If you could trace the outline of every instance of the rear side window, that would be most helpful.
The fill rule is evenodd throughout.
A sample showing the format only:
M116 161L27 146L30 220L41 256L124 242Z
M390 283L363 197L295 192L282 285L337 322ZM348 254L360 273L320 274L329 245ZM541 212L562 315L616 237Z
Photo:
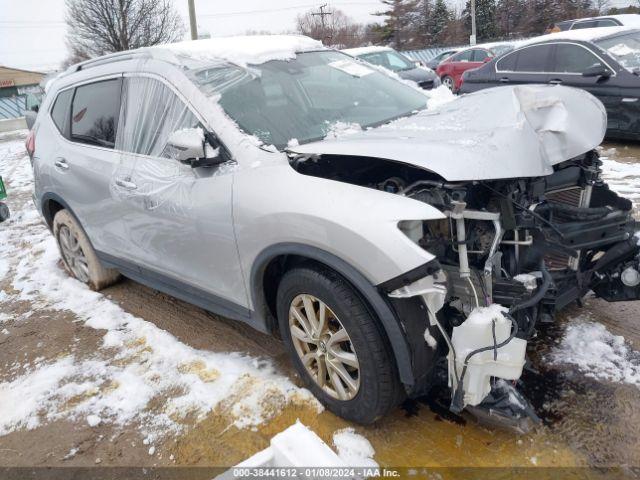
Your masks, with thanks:
M73 89L69 89L60 93L57 97L51 112L51 116L54 123L63 136L68 137L69 133L69 110L71 98L73 93Z
M581 73L590 67L597 64L601 64L600 60L595 55L585 48L577 45L569 44L559 44L557 47L553 71L559 73Z
M499 71L515 71L516 67L516 63L519 53L520 52L513 52L515 53L508 54L502 58L497 61L496 68Z
M487 51L480 49L474 49L473 51L473 55L471 61L477 62L481 62L485 60L486 58L490 57L490 55Z
M75 93L72 104L71 127L71 139L80 142L110 148L114 148L119 117L121 90L121 79L112 79L84 85L77 87Z
M455 62L466 62L471 61L471 59L473 54L473 50L468 50L463 52L462 52L454 56L453 56L451 60Z
M594 20L591 21L577 22L573 25L571 29L583 29L594 28L596 27L598 22Z
M522 72L546 72L548 67L548 62L552 49L552 45L542 45L526 48L520 51L517 59L515 71Z
M618 26L619 24L612 19L602 19L597 21L597 27L607 27Z

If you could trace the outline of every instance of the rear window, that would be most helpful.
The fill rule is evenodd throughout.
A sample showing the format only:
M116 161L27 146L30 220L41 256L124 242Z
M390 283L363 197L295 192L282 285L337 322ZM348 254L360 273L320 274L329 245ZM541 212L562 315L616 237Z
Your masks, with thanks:
M84 85L77 87L75 93L72 104L71 127L71 139L80 142L110 148L114 147L120 107L121 79L112 79Z
M548 63L552 49L552 45L542 45L538 46L534 46L523 49L519 52L516 67L516 71L521 72L543 72L547 71Z
M51 116L54 123L63 136L68 137L69 123L69 110L70 102L73 92L73 88L62 92L58 95L51 111Z

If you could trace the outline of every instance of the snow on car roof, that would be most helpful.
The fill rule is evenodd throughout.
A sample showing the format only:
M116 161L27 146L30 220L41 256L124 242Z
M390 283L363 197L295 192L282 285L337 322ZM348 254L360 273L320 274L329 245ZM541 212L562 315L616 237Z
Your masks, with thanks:
M381 46L366 46L368 47L350 48L346 49L342 49L342 52L346 53L353 56L357 56L380 52L385 51L389 51L393 50L389 47Z
M168 44L148 48L152 50L164 50L177 55L187 56L199 60L222 59L239 65L258 64L273 60L288 60L294 58L300 52L317 50L325 48L321 42L305 36L295 35L254 35L250 36L236 36L205 39Z
M619 26L617 27L601 27L585 29L570 30L543 35L519 42L517 47L553 40L565 40L588 41L593 41L627 31L633 31L638 29L626 26Z
M615 15L608 15L593 17L582 18L574 20L576 23L593 20L604 19L609 19L609 18L618 20L626 26L640 26L640 15L636 14L617 14Z

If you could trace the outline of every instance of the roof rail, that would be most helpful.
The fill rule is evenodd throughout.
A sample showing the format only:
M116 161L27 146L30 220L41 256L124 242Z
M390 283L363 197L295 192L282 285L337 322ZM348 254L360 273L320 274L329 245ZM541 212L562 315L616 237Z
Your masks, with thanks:
M69 67L68 72L70 73L101 65L119 61L129 60L139 58L149 58L153 55L148 51L141 50L137 51L127 51L111 53L94 59L90 59L73 65Z

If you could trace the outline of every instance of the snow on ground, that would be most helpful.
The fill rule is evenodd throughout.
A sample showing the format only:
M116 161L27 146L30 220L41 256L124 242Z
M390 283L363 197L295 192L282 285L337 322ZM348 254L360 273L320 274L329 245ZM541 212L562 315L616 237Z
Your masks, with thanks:
M373 459L375 451L370 442L364 437L358 434L351 427L335 432L333 436L333 443L337 451L339 457L343 460L345 464L353 467L372 468L379 468L378 463Z
M29 160L24 154L23 139L0 143L0 172L6 180L8 193L14 200L22 198L24 204L14 201L11 219L0 226L0 257L3 261L2 278L10 280L10 288L0 292L0 307L14 301L29 301L38 309L71 311L88 327L104 331L101 348L90 358L76 358L71 355L62 355L52 363L36 362L21 370L17 364L9 370L25 372L0 384L0 436L18 429L32 429L45 422L61 418L67 418L95 425L102 423L116 425L137 424L150 443L170 432L179 432L187 424L186 417L200 419L216 408L229 418L229 424L242 428L254 427L289 402L309 402L320 410L320 406L308 391L297 387L268 361L236 353L219 353L194 349L152 323L129 314L107 298L68 276L62 268L56 243L30 201L32 178ZM160 400L161 409L149 410L152 400Z
M624 337L614 335L608 331L604 325L593 321L586 317L577 317L567 326L561 341L547 356L547 360L552 364L560 365L564 364L574 365L588 377L616 382L622 382L640 387L640 352L632 349L625 341Z
M637 209L640 207L640 162L623 162L617 160L625 158L625 151L621 152L616 148L609 148L605 149L600 149L600 158L603 163L602 167L604 180L608 183L611 189L631 200Z

